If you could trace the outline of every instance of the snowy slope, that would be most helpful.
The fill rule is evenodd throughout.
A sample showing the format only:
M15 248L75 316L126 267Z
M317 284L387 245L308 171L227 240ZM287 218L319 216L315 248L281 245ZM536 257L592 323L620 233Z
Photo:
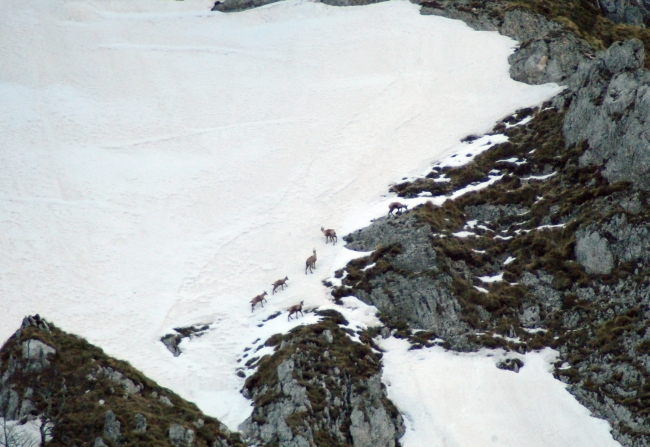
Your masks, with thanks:
M507 61L515 42L496 34L474 32L460 22L419 15L417 6L402 0L361 7L335 8L312 2L286 2L232 15L208 12L212 2L192 0L182 2L143 0L68 1L4 0L0 10L0 201L0 339L9 338L25 314L39 313L66 330L78 334L138 368L234 428L250 414L250 404L238 393L244 381L234 374L245 349L275 332L316 320L312 314L289 324L284 315L262 325L264 318L303 299L309 308L331 304L321 281L356 254L325 243L319 227L336 228L340 237L385 212L387 183L421 172L468 134L487 131L495 121L519 107L538 104L559 90L556 86L528 86L509 80ZM174 359L158 339L175 327L196 323L212 325L206 336L180 344L185 353ZM249 300L288 274L289 288L269 298L268 306L251 314ZM350 300L347 314L361 325L374 321L368 310ZM315 247L318 253L317 272L306 277L303 263ZM524 434L529 427L513 421L507 430Z
M378 341L387 352L383 359L384 375L389 397L402 410L406 424L406 433L402 440L403 446L497 446L558 447L575 446L608 447L620 446L609 433L610 427L606 421L589 417L589 410L579 404L565 388L564 384L550 374L549 363L557 360L557 353L550 348L518 356L524 363L524 367L517 373L496 368L495 363L504 358L502 350L483 350L479 353L457 354L437 347L408 351L409 344L403 340L392 338Z

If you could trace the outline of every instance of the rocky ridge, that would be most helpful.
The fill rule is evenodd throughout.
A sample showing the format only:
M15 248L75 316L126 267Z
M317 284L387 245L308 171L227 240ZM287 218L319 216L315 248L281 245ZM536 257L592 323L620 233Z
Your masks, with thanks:
M371 334L357 333L346 327L349 323L336 311L324 311L319 313L323 318L318 324L296 328L286 335L276 335L265 343L269 346L276 346L275 353L262 359L256 372L246 380L244 395L254 401L254 413L239 427L245 439L258 445L278 445L295 447L344 446L366 447L381 446L391 447L399 446L399 438L405 433L402 417L386 395L385 387L381 382L381 353L372 349Z
M20 329L0 348L0 417L24 423L31 420L40 420L41 442L51 446L117 446L159 445L221 447L244 445L237 434L233 434L215 419L205 416L197 407L145 377L127 363L115 360L77 336L68 334L36 315L25 318Z

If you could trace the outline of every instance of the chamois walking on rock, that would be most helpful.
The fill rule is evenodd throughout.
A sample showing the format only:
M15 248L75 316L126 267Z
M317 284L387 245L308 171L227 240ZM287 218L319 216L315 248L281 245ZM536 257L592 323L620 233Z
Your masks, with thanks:
M389 215L393 215L393 211L397 211L397 214L401 214L403 209L408 209L408 205L400 203L401 202L393 202L389 204Z
M252 312L254 312L255 306L259 303L261 303L262 307L264 307L264 301L266 301L265 297L267 294L266 290L263 293L259 295L254 297L251 302L252 308Z
M283 279L278 280L276 281L272 284L273 288L272 294L274 294L277 288L279 287L283 290L285 285L289 286L285 283L288 281L288 276Z
M308 268L310 272L313 273L313 269L316 269L315 264L317 260L316 250L314 247L313 251L313 255L309 257L306 261L306 267L305 271L306 275L307 273Z
M334 246L335 245L337 241L337 237L336 232L332 229L324 229L324 227L321 227L321 231L322 231L326 238L326 244L330 241L332 241Z
M302 311L304 301L301 301L300 304L295 305L290 307L288 310L289 314L288 315L288 320L289 322L292 318L290 317L294 314L296 314L296 318L298 317L297 313L300 313L304 318L304 315Z

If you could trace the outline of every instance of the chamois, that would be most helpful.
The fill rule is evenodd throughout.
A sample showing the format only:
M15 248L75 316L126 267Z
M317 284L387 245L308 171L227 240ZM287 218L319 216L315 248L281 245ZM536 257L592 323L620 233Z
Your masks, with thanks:
M313 255L309 257L306 261L306 267L305 271L306 275L307 273L308 268L312 274L313 273L313 269L316 269L315 264L317 259L316 250L314 247L313 251Z
M289 314L288 315L288 320L289 322L292 318L290 317L294 314L296 314L296 319L299 312L304 318L304 315L302 311L304 301L301 301L300 304L295 305L290 307L288 310Z
M397 213L400 214L402 213L402 209L408 209L408 205L403 204L399 202L393 202L389 204L389 215L393 215L393 211L397 210Z
M322 231L326 238L326 242L327 244L330 240L334 243L332 244L335 245L337 241L337 237L336 233L333 229L329 229L325 230L324 227L321 227L321 231Z
M254 310L255 306L259 303L261 303L262 307L264 307L263 302L266 301L265 297L267 294L267 292L265 290L263 293L259 295L254 297L251 302L252 308L252 312L254 312Z
M285 284L286 286L286 281L288 281L288 276L283 279L278 280L276 281L272 284L273 288L272 294L274 294L277 288L280 287L281 287L283 291Z

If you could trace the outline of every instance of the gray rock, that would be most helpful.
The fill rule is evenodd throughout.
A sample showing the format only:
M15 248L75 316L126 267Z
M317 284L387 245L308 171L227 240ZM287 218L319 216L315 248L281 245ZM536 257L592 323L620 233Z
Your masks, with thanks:
M530 304L526 306L525 305L519 317L520 321L522 327L527 328L534 328L539 326L541 322L540 309L538 305Z
M124 391L125 395L131 395L136 394L140 392L142 388L140 385L136 385L133 381L120 372L112 369L111 367L106 367L98 366L97 370L93 372L90 377L95 378L105 378L116 384L120 385Z
M277 445L281 447L315 447L327 444L322 440L333 439L336 445L350 444L350 436L354 446L394 447L404 430L402 419L388 410L387 398L378 373L366 380L354 375L359 372L352 367L343 372L337 367L325 369L312 367L321 355L319 350L304 354L299 348L277 366L277 382L269 382L251 389L244 388L246 396L265 403L254 410L253 415L239 427L249 445ZM353 343L332 329L332 340L339 348ZM312 390L323 389L322 396L309 395L304 383L310 384ZM286 348L281 348L275 355L286 356ZM321 432L320 443L315 436L315 431Z
M614 257L617 262L646 261L650 261L650 251L647 249L650 244L650 232L646 225L635 225L629 224L625 214L614 215L608 222L601 223L598 227L598 231L604 234L608 234L611 239L609 246Z
M181 336L177 334L167 334L160 339L161 341L174 356L178 358L182 352L179 347L179 343L183 340Z
M608 274L612 271L614 263L614 258L610 250L608 241L600 236L597 232L589 233L578 232L577 235L577 241L575 249L576 260L584 267L586 272L590 274Z
M179 424L172 424L169 429L169 438L171 442L175 447L179 447L183 446L188 447L192 446L194 438L194 431L190 429L185 428Z
M216 1L211 11L228 12L234 12L241 11L258 7L273 3L281 0L226 0L224 1Z
M510 75L512 79L530 84L542 84L550 82L561 84L566 84L578 68L580 63L586 60L584 54L589 53L590 49L586 44L578 39L572 33L564 32L552 39L540 38L524 42L517 51L510 56L508 60L511 66Z
M382 2L388 0L321 0L322 3L332 6L359 6L373 4Z
M108 410L105 417L104 429L103 433L104 437L114 442L114 443L118 443L121 436L120 430L121 424L116 418L114 413L112 410Z
M502 24L499 29L500 33L513 38L521 43L520 48L509 57L510 69L510 74L513 79L530 84L540 84L551 82L565 84L576 71L580 63L586 60L585 54L591 52L589 45L575 37L572 33L563 31L562 26L539 15L520 10L513 10L506 13Z
M436 255L429 238L433 230L428 226L417 226L414 216L407 214L392 218L383 217L374 221L370 226L349 235L344 238L347 242L346 248L361 251L370 251L380 247L384 247L394 244L399 244L402 249L401 254L397 255L392 262L396 267L417 273L437 268Z
M368 397L362 400L359 396L353 396L351 400L355 405L350 417L351 422L350 429L354 447L374 447L378 446L395 447L398 431L404 427L396 427L385 407L379 402L383 393L380 376L375 374L368 381Z
M167 406L172 407L174 406L170 399L166 396L161 395L159 398L159 399L163 404Z
M541 270L537 270L534 274L530 272L525 272L520 279L520 284L527 286L532 294L544 308L545 312L551 312L560 310L562 303L562 295L553 286L554 279L553 276Z
M139 434L143 434L146 432L147 428L147 423L146 419L142 414L138 413L135 416L135 427L134 431Z
M607 17L611 20L618 23L624 23L644 27L650 25L650 0L597 0L598 5Z
M520 369L525 365L519 358L506 358L496 364L497 368L505 370L512 371L518 373Z
M464 22L470 27L478 31L499 31L499 21L497 20L484 10L482 9L473 12L451 8L439 8L427 5L423 5L420 14L425 15L431 15L445 17L456 20L460 20Z
M51 333L49 326L45 319L43 319L37 314L33 316L26 316L23 320L21 325L21 329L29 327L34 327L42 330L48 333ZM21 330L17 331L18 338L20 338Z
M40 371L45 368L49 367L50 363L47 359L48 355L57 353L55 349L38 340L30 339L22 343L22 358L28 361L27 366L27 370Z
M460 319L461 307L457 300L450 291L451 277L441 276L435 279L425 276L409 278L390 271L385 274L374 278L370 280L371 293L361 290L355 292L357 297L368 304L374 305L381 311L408 321L415 328L434 330L440 337L447 338L466 332L467 327Z
M500 33L521 42L542 38L553 32L558 32L562 30L562 26L558 23L550 21L544 17L540 15L521 10L511 10L506 13L502 24L499 29Z
M94 447L108 447L105 443L101 437L97 437L95 440L94 445Z
M333 336L330 330L325 330L322 334L323 338L327 341L326 342L330 344L333 343Z
M645 190L650 189L650 91L650 74L642 69L644 54L643 43L637 40L614 43L607 51L600 53L594 61L582 64L570 85L570 89L564 97L570 103L563 124L563 132L567 146L585 141L590 145L580 159L580 164L584 166L591 165L606 166L603 174L610 182L630 181L638 188Z

